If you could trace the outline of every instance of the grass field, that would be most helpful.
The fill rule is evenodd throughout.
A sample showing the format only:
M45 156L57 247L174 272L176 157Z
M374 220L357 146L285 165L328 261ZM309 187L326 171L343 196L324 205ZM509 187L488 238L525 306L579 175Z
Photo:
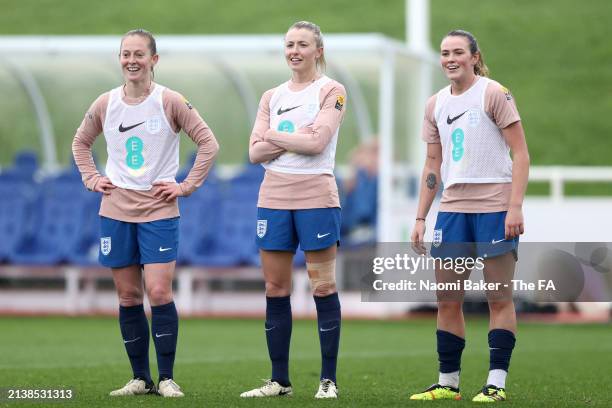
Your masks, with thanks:
M123 349L116 320L111 318L0 318L1 337L0 387L41 388L72 388L76 394L74 401L49 406L105 407L110 406L258 407L339 406L354 407L445 406L474 406L469 400L484 383L488 367L487 326L484 320L468 320L467 344L462 365L462 391L466 400L462 402L410 402L408 396L437 380L435 346L435 322L431 320L407 321L347 321L343 325L338 381L341 399L337 401L314 401L313 396L317 389L320 359L314 321L294 321L290 369L295 392L291 400L240 400L239 393L258 385L261 378L270 376L262 320L185 320L181 322L175 378L187 393L185 399L169 401L153 396L112 399L107 396L109 390L129 380L129 365ZM609 325L561 325L521 323L507 386L510 400L503 406L526 407L609 407L612 403L609 386L612 357L612 331ZM35 403L0 401L0 407L43 406Z

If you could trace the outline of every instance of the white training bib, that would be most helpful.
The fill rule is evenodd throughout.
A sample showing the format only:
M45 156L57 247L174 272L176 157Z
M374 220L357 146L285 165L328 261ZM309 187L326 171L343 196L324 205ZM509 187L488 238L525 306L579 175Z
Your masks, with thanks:
M269 103L270 115L270 128L279 131L290 133L296 132L301 128L312 125L320 109L320 89L331 81L329 77L323 76L301 91L295 92L290 90L287 82L279 86L275 91ZM300 174L333 174L335 163L335 155L338 136L337 129L329 143L321 153L316 155L305 155L288 152L283 154L276 159L262 165L267 169L283 173Z
M123 188L137 190L150 190L154 182L158 181L175 182L175 176L179 167L179 136L172 129L166 118L162 101L163 86L155 84L153 91L144 101L137 105L129 105L122 101L122 87L114 88L110 94L103 130L107 144L108 158L106 166L106 174L114 185Z
M448 86L437 93L434 115L440 136L443 154L443 160L441 168L441 175L445 188L457 183L510 183L512 179L512 161L510 157L510 150L503 137L501 131L484 110L485 106L484 100L485 92L490 80L484 77L479 77L472 87L462 94L457 96L452 95Z

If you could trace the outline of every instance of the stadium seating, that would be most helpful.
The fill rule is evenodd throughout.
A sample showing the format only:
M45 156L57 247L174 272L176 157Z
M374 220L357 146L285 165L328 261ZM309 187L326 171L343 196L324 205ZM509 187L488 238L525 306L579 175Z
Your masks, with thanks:
M35 177L38 170L38 160L36 154L31 151L24 151L15 155L12 165L0 173L0 219L0 262L7 262L19 244L33 234L37 220L37 202L39 194Z
M100 220L98 214L100 206L101 194L86 192L87 195L81 198L78 211L82 214L77 232L73 239L69 241L65 247L65 258L68 263L81 266L98 266L98 257Z
M83 186L80 174L75 164L60 172L39 180L37 158L33 152L22 152L16 155L12 165L0 173L0 262L22 265L54 265L66 263L81 266L96 266L99 243L99 209L101 194L88 192ZM220 179L213 167L204 185L190 196L178 199L181 213L178 264L217 267L258 266L260 262L255 242L255 228L257 217L257 202L259 189L265 171L260 165L246 164L236 176L227 180ZM343 243L350 246L350 232L355 226L374 225L376 218L376 201L377 181L359 170L355 189L342 197L343 213ZM304 252L298 249L293 264L302 267L305 262ZM184 180L193 164L189 163L178 172L177 180ZM195 160L195 151L190 158Z
M179 198L179 208L181 217L179 224L179 247L177 263L184 265L188 265L194 263L194 255L199 251L205 251L213 245L218 228L220 207L220 183L214 179L208 181L199 189L194 192L191 196Z
M27 150L16 153L12 166L5 169L0 173L0 177L4 180L17 180L27 182L34 182L36 174L39 169L38 158L36 153L32 151Z
M87 210L92 207L92 203L85 198L82 184L64 180L46 179L41 187L41 193L34 216L37 220L35 227L17 243L9 257L10 263L25 265L51 265L65 262L78 250L83 251L83 239L84 231L89 231L91 235L92 227L85 224L92 219L91 215L87 217Z
M12 181L0 180L0 216L0 262L6 262L13 253L18 244L24 240L26 236L30 234L34 226L33 219L35 196L28 194L28 189L24 187L22 183Z
M257 201L259 185L263 176L263 172L256 168L262 166L247 165L243 171L222 185L217 201L220 208L217 221L214 225L212 237L206 244L193 249L192 259L194 264L203 266L224 267L255 265L259 264L258 252L255 245L255 228L257 216Z
M250 202L226 200L221 207L218 226L214 234L215 238L210 246L206 248L194 248L193 261L195 265L214 267L230 267L255 265L260 264L255 243L254 231L256 223L256 208Z

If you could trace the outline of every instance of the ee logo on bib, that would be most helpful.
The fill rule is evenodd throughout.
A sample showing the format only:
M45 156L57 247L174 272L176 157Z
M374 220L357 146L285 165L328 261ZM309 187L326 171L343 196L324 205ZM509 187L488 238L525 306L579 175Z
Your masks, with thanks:
M464 133L462 129L458 128L453 131L451 138L452 144L453 146L452 151L452 155L453 161L460 161L463 156L464 152L463 142L464 140Z
M288 120L284 120L279 123L277 130L280 131L289 133L293 133L295 131L295 127L293 123Z
M143 148L143 142L139 137L134 136L129 138L126 142L126 151L127 149L126 163L128 167L134 170L138 170L143 166L144 162L144 158L142 154Z

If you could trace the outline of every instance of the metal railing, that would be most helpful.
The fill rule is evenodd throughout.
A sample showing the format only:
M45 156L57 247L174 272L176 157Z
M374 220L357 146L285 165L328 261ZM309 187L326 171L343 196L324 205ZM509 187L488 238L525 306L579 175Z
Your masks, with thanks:
M562 201L564 196L565 182L569 181L574 182L612 182L612 167L596 166L533 166L530 168L529 181L540 182L548 182L550 186L550 195L553 201Z

